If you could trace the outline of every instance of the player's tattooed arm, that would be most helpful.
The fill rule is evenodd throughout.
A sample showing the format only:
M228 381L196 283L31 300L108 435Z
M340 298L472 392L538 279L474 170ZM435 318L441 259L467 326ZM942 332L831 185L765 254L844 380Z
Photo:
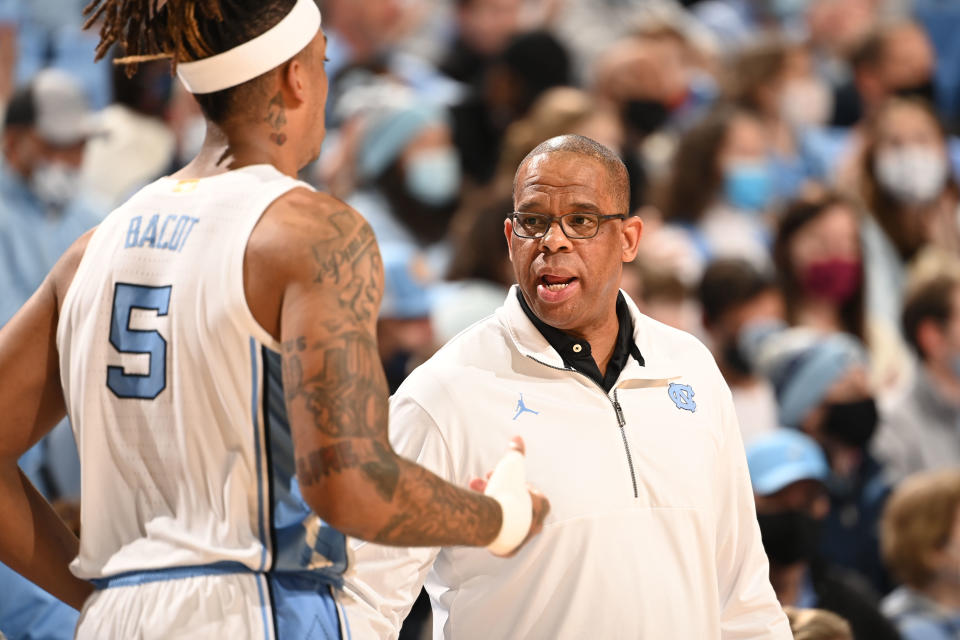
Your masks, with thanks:
M495 537L501 526L501 509L494 501L468 489L456 487L419 466L396 455L387 438L388 390L376 343L376 320L383 288L383 271L379 251L371 228L356 212L347 208L333 210L323 216L320 236L310 247L311 272L295 298L284 300L282 353L285 396L295 438L297 476L306 499L330 522L350 535L382 543L408 546L485 545ZM305 306L297 305L296 298L310 302Z

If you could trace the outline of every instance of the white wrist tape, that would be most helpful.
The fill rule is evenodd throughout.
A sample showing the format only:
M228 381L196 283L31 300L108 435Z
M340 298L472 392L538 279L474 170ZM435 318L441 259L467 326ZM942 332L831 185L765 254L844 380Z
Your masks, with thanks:
M506 555L515 550L523 541L529 532L532 521L532 499L526 485L526 478L523 453L511 449L498 463L487 483L484 494L494 499L500 504L502 511L502 525L497 537L487 546L488 550L497 555Z
M222 53L191 62L182 62L177 65L177 74L188 91L194 94L206 94L236 86L253 79L279 66L292 58L307 46L316 35L321 25L321 15L314 0L298 0L291 12L272 28L249 41Z

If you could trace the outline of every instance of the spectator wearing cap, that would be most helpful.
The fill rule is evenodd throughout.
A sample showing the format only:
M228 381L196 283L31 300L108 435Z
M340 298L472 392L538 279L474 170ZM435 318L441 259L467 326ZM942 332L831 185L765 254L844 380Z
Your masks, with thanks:
M830 470L822 450L813 439L795 430L779 429L758 437L747 448L747 461L755 496L757 515L764 547L770 562L771 582L782 605L803 608L815 607L836 613L849 621L857 637L876 639L896 638L897 634L877 611L877 598L863 580L848 571L834 567L824 561L818 549L823 521L830 509L826 488Z
M4 324L38 287L61 254L84 232L98 223L102 214L82 191L80 169L87 140L96 132L96 125L80 87L69 75L57 70L46 70L37 75L33 82L15 93L6 111L2 140L3 159L0 168L0 270L4 271L9 281L0 299L0 325Z
M919 471L950 467L960 467L960 276L954 273L945 273L920 282L908 295L903 312L903 332L920 360L911 389L893 405L886 416L874 442L875 453L898 479Z
M702 324L708 335L711 349L723 375L731 390L744 442L748 444L759 435L769 432L778 426L776 401L770 381L756 373L740 345L740 333L749 325L770 320L783 320L785 315L783 298L772 277L766 275L744 260L732 258L715 260L707 268L697 290L702 312Z
M434 334L430 318L432 303L433 280L424 256L414 248L404 244L386 243L380 246L384 269L384 292L377 325L377 341L391 393L395 392L410 371L431 355L434 344Z
M401 242L414 246L428 246L444 236L451 218L459 205L461 186L461 165L452 141L449 114L445 109L418 101L412 92L398 85L376 82L358 87L344 97L342 108L358 131L353 153L358 190L347 199L349 205L364 213L381 243Z
M772 381L777 399L780 425L803 432L819 443L829 462L831 472L827 482L831 508L824 522L821 550L827 561L860 572L880 594L888 591L890 585L879 554L878 525L884 503L889 493L889 485L881 465L871 456L868 446L878 424L878 412L868 376L867 356L862 344L850 335L838 333L823 333L803 327L781 330L754 330L745 340L759 370Z
M953 640L960 636L960 470L951 469L916 474L906 479L893 494L884 513L881 529L884 559L903 585L886 597L882 605L883 612L897 624L904 640Z

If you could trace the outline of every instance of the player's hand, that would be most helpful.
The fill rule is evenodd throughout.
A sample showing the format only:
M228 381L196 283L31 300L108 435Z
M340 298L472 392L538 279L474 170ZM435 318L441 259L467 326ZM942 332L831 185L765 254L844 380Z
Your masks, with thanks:
M507 553L498 553L491 550L493 554L499 557L512 557L531 539L542 531L545 519L550 509L549 500L541 493L529 485L525 485L530 498L531 510L531 522L526 536L522 541ZM485 479L475 478L469 482L470 489L480 492L486 492L493 471L485 473ZM525 444L519 436L511 438L510 449L525 456Z

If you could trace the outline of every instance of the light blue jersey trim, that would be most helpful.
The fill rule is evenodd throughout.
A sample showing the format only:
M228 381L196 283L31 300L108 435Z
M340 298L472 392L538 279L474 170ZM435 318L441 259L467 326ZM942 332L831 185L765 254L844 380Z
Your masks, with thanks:
M331 587L331 595L340 613L340 617L342 624L342 634L345 640L352 640L352 637L349 622L346 609L336 596Z
M271 637L270 631L272 624L268 617L268 607L264 595L263 581L265 577L261 575L256 575L255 578L257 586L260 604L263 627L264 639L269 640Z
M256 463L257 479L258 513L258 527L259 537L262 547L261 559L259 569L261 571L265 570L267 547L264 528L264 510L262 456L261 451L259 422L258 418L259 398L257 347L255 339L251 337L250 342L251 368L252 373L251 404Z
M90 582L98 589L105 589L119 587L134 586L156 582L203 576L227 575L241 573L254 573L249 567L237 562L223 562L214 564L173 567L150 570L128 572L105 578L91 579Z

